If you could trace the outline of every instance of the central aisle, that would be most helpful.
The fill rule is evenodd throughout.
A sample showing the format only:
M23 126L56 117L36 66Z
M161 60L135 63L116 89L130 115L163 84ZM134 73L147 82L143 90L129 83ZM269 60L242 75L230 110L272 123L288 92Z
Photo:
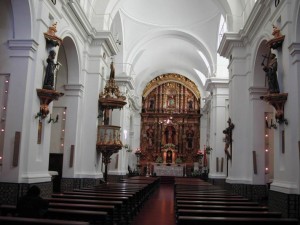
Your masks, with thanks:
M174 184L160 184L160 188L148 199L142 209L134 219L132 225L175 225L174 199Z

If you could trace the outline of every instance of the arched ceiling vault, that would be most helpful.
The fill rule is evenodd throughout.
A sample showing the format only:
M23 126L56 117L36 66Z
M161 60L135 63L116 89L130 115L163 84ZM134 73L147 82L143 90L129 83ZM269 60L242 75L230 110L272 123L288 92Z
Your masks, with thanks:
M109 15L112 19L111 30L123 42L120 46L122 54L122 63L129 63L135 75L135 84L138 89L136 93L141 95L147 83L155 77L165 73L176 73L184 75L193 81L199 88L200 92L204 92L203 85L203 80L200 79L199 73L208 78L215 75L215 70L217 62L217 51L220 20L221 16L240 15L245 7L246 0L152 0L106 0L98 1L90 0L93 7L93 13L100 15ZM119 19L114 21L113 18L118 14ZM228 28L233 25L227 24ZM125 71L118 71L121 73Z

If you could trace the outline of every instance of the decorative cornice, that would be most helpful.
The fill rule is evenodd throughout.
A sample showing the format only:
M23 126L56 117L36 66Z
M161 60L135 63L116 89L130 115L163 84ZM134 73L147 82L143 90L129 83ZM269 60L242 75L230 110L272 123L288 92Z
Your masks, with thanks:
M34 59L34 54L37 50L39 44L34 40L32 39L14 39L12 40L8 40L8 45L10 50L12 50L10 56L13 57L28 57L32 59Z
M262 28L262 23L266 21L266 17L268 16L270 12L270 8L267 4L266 1L257 1L252 10L243 28L238 32L232 32L224 33L222 40L218 49L218 53L222 56L229 58L234 47L244 47L249 41L253 40L253 36L257 34L258 30ZM265 9L267 8L268 10Z
M132 78L133 77L128 76L119 76L115 78L115 82L119 85L122 86L126 86L129 90L133 90L134 88L134 82Z
M210 91L215 88L228 88L229 80L228 78L209 78L208 80L207 78L205 85L205 89L206 91Z
M288 47L291 57L292 55L292 64L294 64L298 62L300 62L300 43L290 43L292 44Z
M257 100L261 101L261 98L260 97L267 94L267 88L265 87L249 87L248 91L249 90L250 99L253 100Z
M109 31L102 31L100 32L96 32L96 33L91 35L93 39L97 41L98 40L104 41L105 43L108 47L111 53L111 55L116 55L119 51L118 45L117 45L115 40L111 32Z
M259 96L263 95L267 93L267 88L265 87L255 87L251 86L253 87L249 87L249 94L252 95L259 95Z
M251 11L251 12L245 23L244 27L240 32L241 36L247 37L247 41L250 41L254 39L253 36L255 36L258 32L259 29L264 26L261 24L268 20L266 19L270 14L270 1L269 3L266 1L257 1L252 10Z
M74 14L79 22L82 26L83 29L85 29L86 33L90 34L93 29L89 21L86 16L85 12L84 12L79 4L79 1L74 1L72 0L68 2L68 4Z
M241 37L240 33L224 33L224 34L221 41L220 45L218 49L218 53L222 56L228 58L230 58L230 54L231 54L233 48L236 47L244 47L243 38L244 37Z
M73 1L73 0L68 2L68 4L73 13L72 12L73 16L68 10L68 7L64 7L64 9L67 13L72 21L76 21L77 20L86 34L85 36L81 30L81 35L86 38L87 37L91 37L92 39L92 44L96 46L102 45L103 41L107 44L112 55L116 55L119 51L118 47L115 40L114 39L112 33L109 31L105 31L97 32L95 28L93 28L79 4L78 1Z
M81 84L67 84L63 86L65 87L64 88L66 92L65 95L68 96L81 96L83 92L84 88L85 87Z

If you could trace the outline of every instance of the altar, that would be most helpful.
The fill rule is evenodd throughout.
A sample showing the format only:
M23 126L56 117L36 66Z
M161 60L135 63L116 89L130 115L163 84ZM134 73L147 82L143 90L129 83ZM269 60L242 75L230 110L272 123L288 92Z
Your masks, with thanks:
M179 177L183 177L184 173L184 166L183 164L179 166L175 164L168 165L164 164L159 164L161 165L154 164L153 174L154 172L156 175L157 176L170 176Z

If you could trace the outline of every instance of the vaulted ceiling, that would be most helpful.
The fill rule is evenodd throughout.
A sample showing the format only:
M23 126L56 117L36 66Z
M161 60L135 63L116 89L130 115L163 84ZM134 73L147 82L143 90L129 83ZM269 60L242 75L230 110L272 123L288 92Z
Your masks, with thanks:
M97 15L107 15L109 19L107 19L108 23L111 21L110 29L113 33L116 39L120 41L119 49L120 51L115 57L115 64L124 63L127 65L123 71L116 71L116 73L122 72L134 77L135 86L137 87L137 94L141 94L147 83L155 77L164 73L176 73L184 75L196 83L199 88L200 92L204 92L203 86L206 78L217 76L217 67L218 63L217 50L218 46L220 22L221 16L227 19L228 30L239 30L239 24L245 9L253 6L254 1L238 0L124 0L90 0L88 5L81 3L82 7L89 11L91 20L95 23ZM91 5L94 10L89 10Z

